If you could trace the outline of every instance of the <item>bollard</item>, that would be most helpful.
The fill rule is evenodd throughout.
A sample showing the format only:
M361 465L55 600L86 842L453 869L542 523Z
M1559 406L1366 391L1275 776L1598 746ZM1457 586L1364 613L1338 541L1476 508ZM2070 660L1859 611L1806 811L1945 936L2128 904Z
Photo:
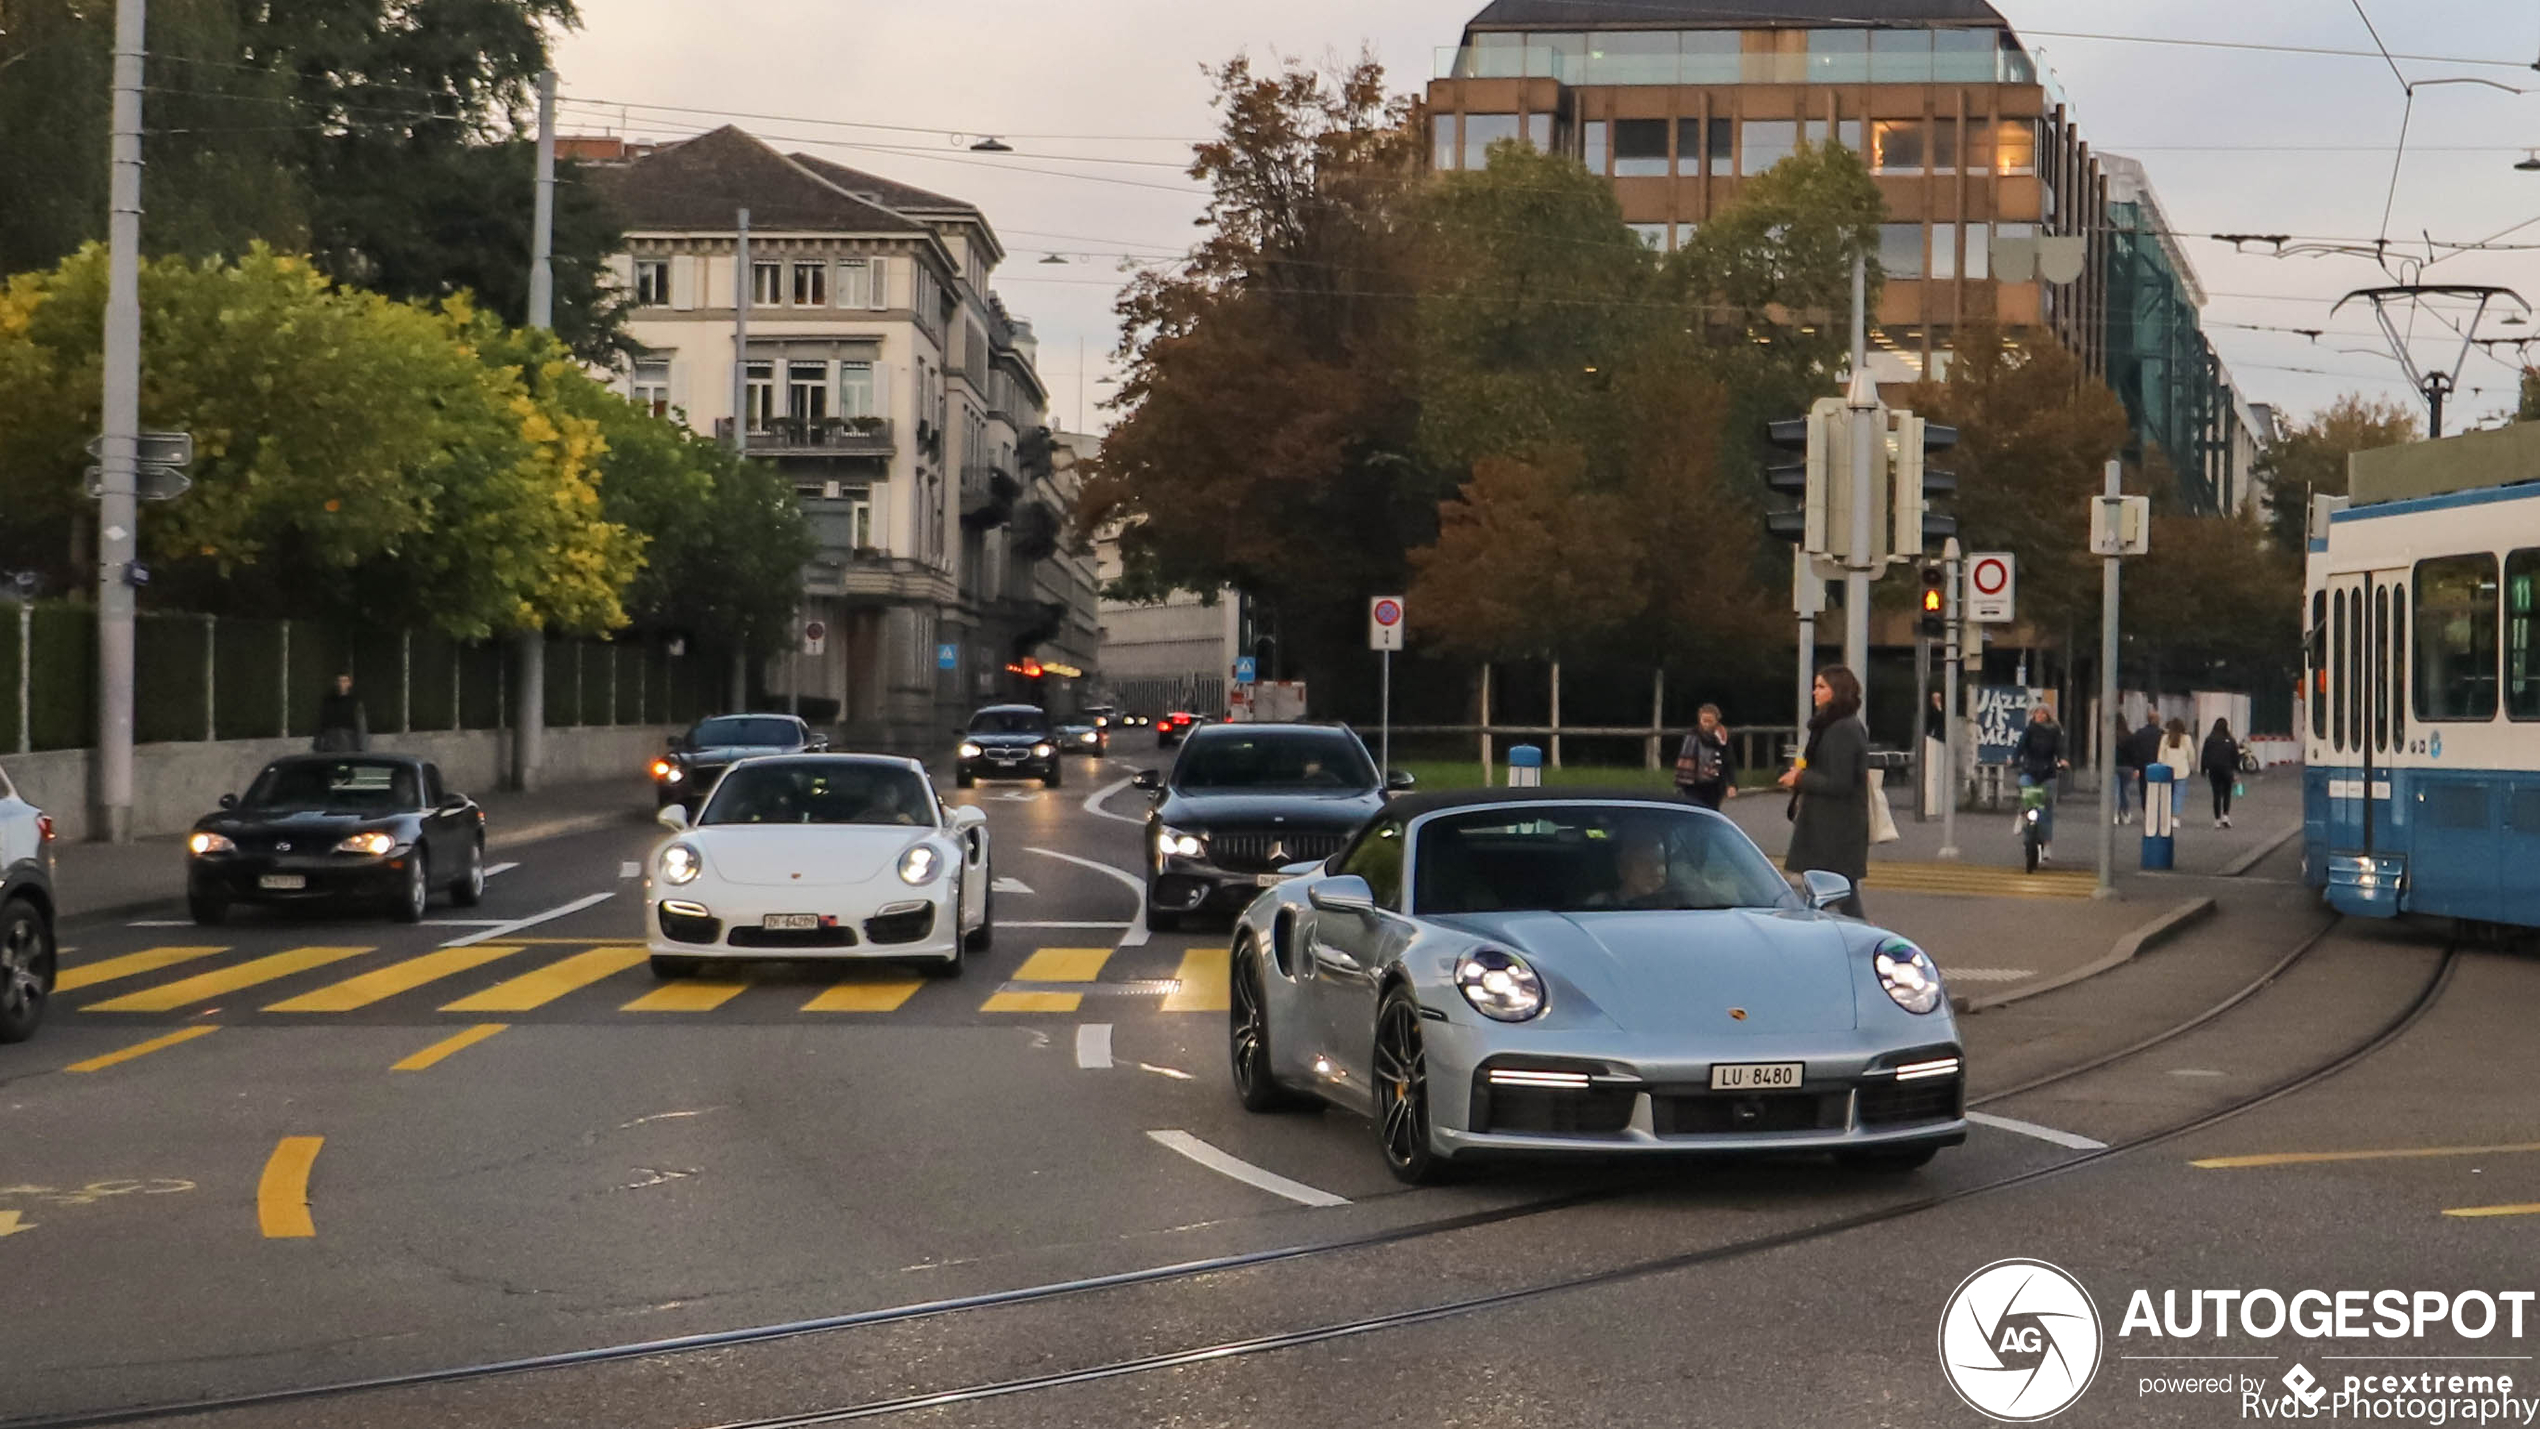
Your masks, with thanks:
M1519 745L1510 748L1507 785L1512 788L1539 787L1542 783L1543 749L1530 745Z
M2143 832L2140 867L2145 870L2168 870L2174 867L2174 818L2172 786L2176 772L2166 765L2154 764L2145 769L2144 804L2142 826Z

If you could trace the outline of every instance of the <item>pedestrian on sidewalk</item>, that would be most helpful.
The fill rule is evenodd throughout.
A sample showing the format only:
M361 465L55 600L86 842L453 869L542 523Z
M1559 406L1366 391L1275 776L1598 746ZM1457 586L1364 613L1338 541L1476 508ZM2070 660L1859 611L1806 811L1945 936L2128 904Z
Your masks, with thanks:
M2114 756L2116 788L2116 824L2131 824L2133 818L2132 805L2142 779L2141 761L2136 749L2136 740L2121 716L2114 720L2113 752Z
M2013 763L2018 767L2020 787L2042 787L2046 796L2040 815L2040 862L2050 862L2060 772L2069 767L2062 731L2050 707L2041 702L2031 708L2027 724L2013 750Z
M1719 706L1707 703L1699 708L1697 727L1684 738L1675 761L1675 781L1680 797L1717 811L1725 798L1736 797L1736 764Z
M2230 810L2233 786L2239 776L2241 750L2225 719L2217 718L2203 744L2200 762L2211 784L2216 829L2231 828Z
M2147 706L2145 721L2132 737L2129 750L2136 773L2135 782L2137 805L2148 813L2148 782L2144 772L2157 761L2162 738L2162 731L2156 710Z
M367 749L369 736L366 711L359 697L353 693L353 677L349 673L336 675L331 691L322 697L313 749L318 752L359 752Z
M1835 910L1856 918L1865 918L1859 889L1866 876L1869 835L1867 731L1860 718L1863 692L1855 674L1838 664L1821 669L1811 688L1815 711L1808 721L1806 742L1799 760L1777 783L1793 793L1787 814L1794 825L1784 866L1791 872L1826 871L1850 879L1854 890Z
M2174 718L2168 722L2154 761L2170 769L2172 780L2172 825L2184 817L2187 781L2200 765L2199 750L2184 719Z

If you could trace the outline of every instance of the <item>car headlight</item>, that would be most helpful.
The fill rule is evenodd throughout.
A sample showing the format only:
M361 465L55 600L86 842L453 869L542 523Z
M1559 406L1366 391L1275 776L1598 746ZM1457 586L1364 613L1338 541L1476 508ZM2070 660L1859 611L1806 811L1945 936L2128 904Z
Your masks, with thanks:
M1456 984L1468 1003L1486 1016L1504 1022L1526 1021L1542 1013L1546 999L1541 980L1530 966L1515 954L1494 948L1480 948L1461 960L1456 969Z
M694 881L702 873L702 857L698 850L686 843L673 843L664 849L660 856L660 872L665 882L677 886L683 886Z
M934 881L942 865L942 857L933 846L921 843L910 847L899 859L898 874L904 883L914 886L922 886Z
M189 850L196 855L230 852L235 850L235 843L227 836L214 832L204 831L192 834L188 841Z
M650 766L651 775L657 780L672 780L678 776L677 767L666 759L656 759Z
M1054 746L1046 742L1035 743L1032 749L1032 755L1037 758L1048 758L1054 751Z
M1201 838L1194 834L1166 826L1160 826L1158 836L1158 849L1163 854L1194 858L1201 857L1205 849Z
M390 832L374 830L348 836L335 845L335 852L366 855L381 855L392 851L397 845L397 839Z
M959 757L966 759L974 759L982 755L982 747L974 742L964 741L958 748Z
M1942 986L1938 970L1925 951L1903 939L1890 939L1881 944L1874 955L1874 967L1887 994L1904 1010L1918 1014L1930 1013L1942 1000Z

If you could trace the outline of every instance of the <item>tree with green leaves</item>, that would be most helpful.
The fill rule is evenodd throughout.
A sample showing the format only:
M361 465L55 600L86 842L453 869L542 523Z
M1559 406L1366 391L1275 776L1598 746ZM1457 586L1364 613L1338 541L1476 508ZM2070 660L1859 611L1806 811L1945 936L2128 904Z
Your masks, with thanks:
M2417 441L2421 430L2411 407L2398 401L2351 393L2338 398L2306 420L2281 422L2277 436L2259 456L2257 473L2263 485L2270 540L2280 549L2297 553L2306 549L2310 498L2316 495L2341 496L2349 491L2347 459L2356 452Z

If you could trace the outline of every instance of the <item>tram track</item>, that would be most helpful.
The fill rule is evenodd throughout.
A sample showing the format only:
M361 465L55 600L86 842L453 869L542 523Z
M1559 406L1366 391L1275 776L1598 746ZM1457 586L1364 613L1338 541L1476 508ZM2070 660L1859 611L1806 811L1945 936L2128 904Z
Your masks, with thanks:
M0 1419L0 1429L67 1429L287 1406L714 1351L947 1318L1196 1279L1417 1242L1554 1214L1621 1198L1637 1187L1627 1181L1348 1236L998 1291L720 1331L239 1394ZM1601 1270L1324 1324L1045 1373L774 1417L733 1421L717 1429L779 1429L886 1416L1059 1388L1371 1334L1484 1312L1566 1292L1598 1288L1828 1238L2061 1175L2216 1124L2330 1078L2401 1036L2437 999L2458 958L2454 943L2407 1008L2361 1043L2284 1081L2207 1113L2052 1165L1726 1243L1640 1258ZM1976 1098L1969 1107L1995 1104L2105 1069L2209 1024L2263 991L2313 952L2338 925L2331 919L2228 997L2125 1047Z

